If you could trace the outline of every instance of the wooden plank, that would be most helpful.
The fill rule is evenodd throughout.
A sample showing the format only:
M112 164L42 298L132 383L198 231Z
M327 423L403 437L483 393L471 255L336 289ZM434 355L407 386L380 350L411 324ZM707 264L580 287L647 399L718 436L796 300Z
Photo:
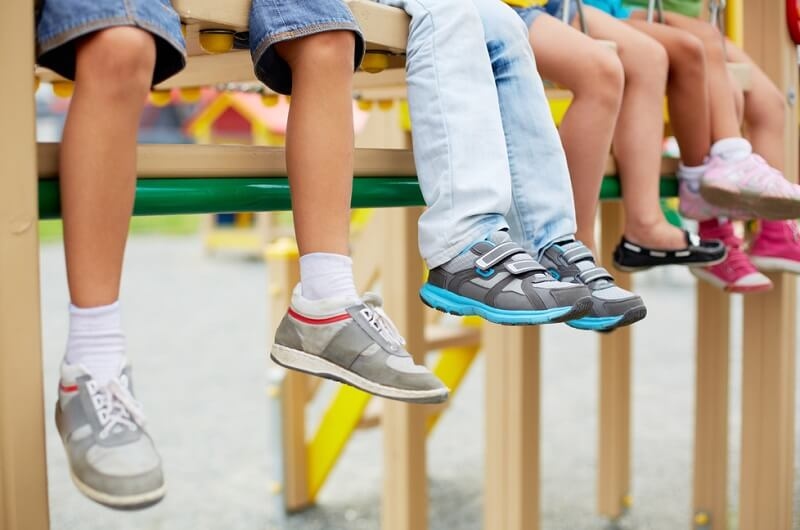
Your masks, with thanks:
M789 530L792 526L794 452L794 397L796 313L796 282L795 277L784 274L770 276L775 286L772 292L745 297L744 318L742 401L742 433L740 495L740 527L776 530ZM798 132L795 103L798 90L797 52L785 29L786 4L777 0L762 0L743 3L744 41L746 51L787 96L785 108L785 158L784 175L796 183L798 176Z
M693 513L695 523L702 522L705 518L712 522L714 530L727 530L728 429L730 324L730 295L706 282L697 283L696 328L695 432L693 478Z
M486 323L483 327L483 340L486 358L486 444L484 510L484 529L535 530L539 528L540 510L539 488L540 474L540 446L539 435L540 413L540 341L539 328L534 326L512 327Z
M40 311L35 132L34 78L31 74L34 57L34 3L30 0L22 0L0 4L0 62L3 66L4 93L0 101L0 110L4 123L0 130L0 530L45 530L49 528L45 446Z
M308 474L308 456L305 427L305 409L309 394L309 382L310 376L293 370L286 370L281 391L281 406L283 462L283 486L285 507L289 511L297 511L307 507L313 502L309 489ZM265 252L268 274L268 302L270 306L270 324L268 342L271 343L275 331L289 306L293 289L299 281L299 265L297 248L293 240L283 239L269 246Z
M284 148L257 146L171 144L147 144L138 146L137 173L140 178L264 177L286 177L285 154ZM394 149L356 149L355 154L355 175L376 177L387 176L416 176L413 155L410 150ZM45 143L38 145L39 178L56 178L58 170L58 144Z
M631 369L631 327L625 327L600 336L599 418L597 499L599 513L613 519L620 517L630 503L630 461ZM601 255L605 264L612 263L613 247L623 230L624 222L622 204L618 202L603 202L601 206ZM616 284L625 289L632 289L631 274L615 272Z
M428 509L426 463L426 423L429 407L384 400L383 424L384 458L384 479L381 530L426 530L428 526ZM388 209L384 246L385 261L382 276L393 280L383 284L387 312L407 342L406 346L418 363L424 361L425 348L424 327L424 312L417 294L423 271L417 248L417 221L422 210L418 208Z

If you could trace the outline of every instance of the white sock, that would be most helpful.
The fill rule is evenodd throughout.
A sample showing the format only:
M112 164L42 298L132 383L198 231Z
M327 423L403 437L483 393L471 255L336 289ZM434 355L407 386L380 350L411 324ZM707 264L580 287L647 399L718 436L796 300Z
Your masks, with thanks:
M318 300L328 298L358 298L357 292L354 283L351 258L344 255L328 253L310 253L300 257L300 278L303 297L309 300Z
M88 308L80 308L70 304L69 308L70 320L70 326L65 357L65 361L69 364L81 364L101 386L118 376L125 357L125 341L121 326L120 305L118 301L110 305Z
M749 141L743 138L737 137L727 138L716 141L712 146L710 152L712 156L718 156L725 160L734 161L742 160L752 154L752 147Z
M687 166L680 162L679 161L677 176L682 179L696 181L701 179L707 170L708 166L707 162L698 166Z

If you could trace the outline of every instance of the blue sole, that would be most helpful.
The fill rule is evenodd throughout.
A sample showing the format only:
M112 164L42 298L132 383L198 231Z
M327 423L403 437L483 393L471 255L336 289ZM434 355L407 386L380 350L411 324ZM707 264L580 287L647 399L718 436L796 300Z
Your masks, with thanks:
M425 304L436 309L449 313L462 316L477 315L493 323L511 325L530 325L550 323L560 318L572 310L572 306L561 307L543 310L505 310L492 307L477 301L426 283L420 290L420 297Z
M624 314L619 316L609 317L584 317L575 320L567 321L566 324L571 327L582 330L601 331L612 329L624 318Z

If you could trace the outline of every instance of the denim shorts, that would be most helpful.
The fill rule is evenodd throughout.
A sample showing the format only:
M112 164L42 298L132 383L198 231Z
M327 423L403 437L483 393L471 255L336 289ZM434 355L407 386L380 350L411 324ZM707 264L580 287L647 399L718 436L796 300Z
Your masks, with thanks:
M563 0L549 0L545 6L535 6L524 8L516 7L512 6L514 9L525 22L529 29L538 16L545 13L560 20L563 18ZM577 5L575 0L567 0L569 3L569 23L571 24L577 14Z
M153 84L157 84L181 70L185 64L185 44L181 33L179 16L173 9L169 0L44 0L39 7L37 23L38 64L48 68L69 79L74 79L76 63L76 43L81 37L100 30L120 26L135 26L147 31L155 37L157 52L156 64L153 77Z
M357 69L365 52L365 39L355 19L343 0L253 0L250 13L250 47L257 78L277 92L290 95L292 86L292 77L289 65L276 53L274 44L314 34L337 30L347 30L355 33L356 41L354 62Z

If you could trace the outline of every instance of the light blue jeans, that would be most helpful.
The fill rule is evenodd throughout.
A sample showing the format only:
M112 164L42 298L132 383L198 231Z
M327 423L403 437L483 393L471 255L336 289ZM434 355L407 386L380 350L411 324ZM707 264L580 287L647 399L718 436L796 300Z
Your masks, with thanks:
M512 237L535 255L557 241L573 237L576 228L572 191L565 157L528 41L526 24L508 6L497 0L378 0L385 4L403 8L412 17L406 65L415 159L422 192L428 207L419 220L419 250L431 269L447 262L473 243L496 229L511 227Z

